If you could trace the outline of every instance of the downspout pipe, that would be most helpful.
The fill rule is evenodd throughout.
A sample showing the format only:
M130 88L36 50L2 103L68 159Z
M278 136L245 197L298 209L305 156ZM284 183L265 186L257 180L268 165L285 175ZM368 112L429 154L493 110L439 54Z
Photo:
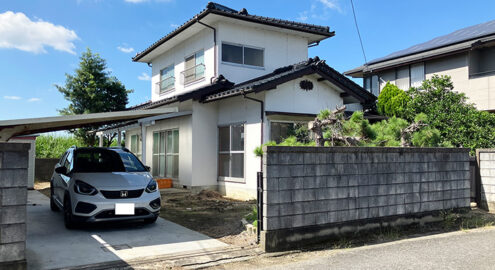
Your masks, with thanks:
M264 102L261 100L260 100L246 96L246 93L242 92L243 98L254 101L260 103L260 109L261 127L261 132L260 145L263 145L264 131ZM260 171L263 172L263 158L261 158L260 163Z
M210 83L213 83L213 80L216 79L217 75L217 41L216 32L216 28L215 28L200 21L199 18L196 17L196 21L200 24L204 26L213 30L214 49L214 76L210 78Z

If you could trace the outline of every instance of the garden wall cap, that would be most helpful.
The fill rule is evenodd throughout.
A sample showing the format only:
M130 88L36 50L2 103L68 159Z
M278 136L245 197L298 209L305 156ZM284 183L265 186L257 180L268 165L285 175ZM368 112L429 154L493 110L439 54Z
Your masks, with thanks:
M469 153L470 149L468 148L456 148L434 147L326 147L304 146L263 146L263 152L268 153L285 153L289 152L298 153L361 153L365 152L384 153Z
M0 142L0 151L16 152L20 152L27 151L29 150L31 146L30 143L22 143L14 142L16 143L10 142Z

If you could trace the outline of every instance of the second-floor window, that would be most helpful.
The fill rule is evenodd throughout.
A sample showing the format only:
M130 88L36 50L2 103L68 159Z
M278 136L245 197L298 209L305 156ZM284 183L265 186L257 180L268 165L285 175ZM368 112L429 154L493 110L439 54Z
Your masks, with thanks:
M244 45L237 45L225 43L222 43L222 61L224 62L237 64L251 66L260 67L264 67L264 50L260 48L249 47Z
M205 69L204 60L204 54L203 50L201 50L186 58L185 61L185 70L182 72L184 84L185 84L204 78Z
M159 92L162 93L166 92L173 89L174 87L175 82L174 71L174 65L170 65L170 66L162 70L161 69L160 75Z

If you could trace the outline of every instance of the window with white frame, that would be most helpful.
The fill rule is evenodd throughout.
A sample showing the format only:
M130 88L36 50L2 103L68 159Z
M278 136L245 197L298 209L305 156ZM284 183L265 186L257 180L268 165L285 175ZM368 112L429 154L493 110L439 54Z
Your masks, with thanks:
M175 83L174 69L174 65L170 65L160 71L159 94L160 93L161 94L171 90L174 89Z
M232 125L219 127L219 146L218 169L218 174L221 180L230 181L244 182L244 124L234 124Z
M205 71L204 56L204 52L205 51L201 50L188 57L185 58L185 69L182 73L184 84L186 84L204 78Z
M251 66L260 67L264 67L264 49L258 48L242 45L237 45L226 43L222 43L222 61L224 62L237 64Z
M141 150L142 140L140 135L134 134L135 135L131 135L130 142L130 148L131 152L135 155L141 160L142 155Z
M169 130L157 132L153 132L152 174L157 177L178 178L179 166L179 129L172 129L174 130Z

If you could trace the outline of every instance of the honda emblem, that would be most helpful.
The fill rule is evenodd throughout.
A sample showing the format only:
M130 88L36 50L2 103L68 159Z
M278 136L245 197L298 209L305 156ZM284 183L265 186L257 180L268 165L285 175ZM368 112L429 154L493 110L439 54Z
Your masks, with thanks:
M128 191L124 190L125 191L120 191L120 197L123 198L128 197Z

